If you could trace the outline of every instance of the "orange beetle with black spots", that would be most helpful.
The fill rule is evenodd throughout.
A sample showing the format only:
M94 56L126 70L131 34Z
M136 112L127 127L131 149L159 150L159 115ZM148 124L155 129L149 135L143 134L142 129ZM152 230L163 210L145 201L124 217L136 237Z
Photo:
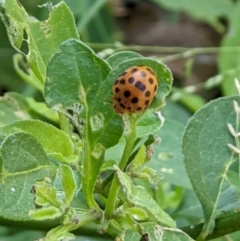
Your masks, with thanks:
M146 109L150 105L157 93L158 85L157 77L154 71L150 67L146 66L135 66L128 69L121 74L117 79L114 84L112 89L113 93L113 106L116 111L121 114L126 113L133 113L142 111Z

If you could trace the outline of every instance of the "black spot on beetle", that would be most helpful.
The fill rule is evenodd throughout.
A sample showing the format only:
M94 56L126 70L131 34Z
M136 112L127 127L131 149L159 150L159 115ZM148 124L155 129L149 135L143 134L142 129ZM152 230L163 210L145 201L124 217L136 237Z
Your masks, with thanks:
M137 68L133 68L131 71L131 73L134 73L138 71L138 69Z
M154 80L151 78L149 78L148 81L151 85L152 84L154 83Z
M135 78L134 77L130 77L128 80L128 81L131 85L135 80Z
M119 105L124 109L126 109L126 106L124 104L120 103Z
M135 104L138 103L138 98L137 97L133 97L131 101L131 102Z
M129 96L130 98L131 92L129 90L125 90L127 91L124 91L124 97L128 98Z
M146 68L151 74L155 76L155 74L153 70L149 68Z
M125 79L121 79L120 81L121 82L119 83L124 85L125 83Z
M149 97L151 93L149 92L151 91L146 91L145 96L148 97Z
M135 84L135 87L139 89L140 91L144 92L146 89L146 85L144 85L141 81L137 81Z

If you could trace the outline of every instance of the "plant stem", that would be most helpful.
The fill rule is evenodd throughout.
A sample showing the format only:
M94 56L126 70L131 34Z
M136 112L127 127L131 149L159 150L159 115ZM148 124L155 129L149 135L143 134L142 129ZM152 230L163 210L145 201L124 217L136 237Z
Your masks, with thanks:
M32 86L39 90L43 93L44 85L44 84L40 82L40 81L35 75L32 71L31 69L27 69L28 67L29 66L24 66L25 71L24 71L20 68L21 64L21 62L23 66L24 64L23 57L23 55L18 53L19 54L15 54L13 58L13 62L14 68L19 76L27 83Z
M133 149L136 135L136 120L134 117L130 116L129 117L129 125L129 129L125 135L126 142L123 154L121 160L119 164L119 168L123 171L125 167L131 154L132 150ZM118 182L116 174L115 173L110 189L107 204L106 203L105 215L106 219L110 219L112 217L116 204L118 192L120 188L120 186Z
M85 43L92 48L97 49L103 49L110 48L114 49L118 51L128 50L137 51L144 51L156 53L156 52L167 53L181 53L181 58L184 57L188 57L196 54L217 53L222 52L226 52L233 53L240 50L239 46L227 47L208 47L194 48L178 47L152 46L131 45L125 45L121 43L117 42L115 43Z
M60 129L66 133L70 136L71 134L70 128L68 120L66 116L60 112L58 112L59 119L60 125Z
M45 240L60 240L59 238L64 234L66 234L77 229L81 227L85 224L87 224L94 221L95 220L100 218L102 214L101 212L90 211L90 212L83 212L76 210L73 211L75 212L69 215L71 215L69 219L65 224L58 226L55 228L51 229L48 233L46 237L47 239ZM71 220L76 219L76 223L75 223Z
M86 127L84 137L84 143L83 141L84 147L83 146L84 154L84 159L83 163L84 167L84 173L82 177L82 186L84 193L85 198L88 204L89 208L94 210L99 211L100 209L99 205L97 203L94 198L93 193L93 189L94 187L91 180L91 172L94 159L91 155L91 151L89 143L89 135L88 137L89 129L88 131ZM90 119L89 118L86 113L86 120ZM96 158L95 161L98 161ZM86 112L88 113L88 109Z

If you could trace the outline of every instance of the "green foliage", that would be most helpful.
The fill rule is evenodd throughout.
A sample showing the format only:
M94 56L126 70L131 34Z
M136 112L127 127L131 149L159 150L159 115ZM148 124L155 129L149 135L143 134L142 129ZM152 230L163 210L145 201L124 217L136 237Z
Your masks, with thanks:
M221 22L219 18L222 17L227 17L228 15L231 11L231 5L230 1L224 0L213 0L209 2L208 0L204 0L200 1L196 0L182 0L177 2L173 0L166 1L162 0L152 0L155 2L163 6L164 7L172 10L183 11L187 13L194 18L199 19L206 22L207 23L211 24L217 30L220 32L224 32L224 27Z
M239 96L220 98L205 105L190 118L185 128L189 114L178 109L180 108L170 101L165 109L165 99L172 89L172 73L163 63L131 51L122 51L103 59L79 39L72 13L63 1L53 7L50 3L43 5L49 9L49 18L43 22L30 18L22 6L14 0L0 1L0 15L6 27L11 44L22 55L16 55L14 60L15 68L25 81L43 93L45 103L40 103L16 93L9 93L0 99L0 222L10 221L35 228L40 224L43 229L48 232L42 240L48 241L63 240L75 240L75 234L86 232L91 236L98 231L99 235L91 240L101 240L100 234L108 234L104 240L170 240L177 241L206 240L239 230L239 185ZM131 66L149 66L156 74L160 88L150 107L143 112L118 115L112 106L112 85L121 73ZM213 14L198 12L198 17L206 16L206 21L221 30L221 24L217 20L219 16L229 14L229 4L222 0L220 9L211 10L214 5L208 7ZM192 94L185 96L184 102L195 102L192 106L199 107L205 103ZM30 70L26 73L19 68L24 54ZM103 5L106 1L97 1L91 9L91 15ZM81 31L92 16L87 16L78 27ZM21 50L26 34L28 53ZM198 6L202 8L207 1L202 1ZM173 5L181 10L183 2L179 2L179 6ZM166 119L161 116L161 109ZM204 218L204 223L197 224ZM170 0L167 6L172 7ZM159 136L163 139L161 144Z
M0 148L1 180L0 190L1 196L1 205L0 209L1 217L14 220L29 220L30 218L28 214L31 209L34 209L34 197L30 192L34 183L38 180L44 179L46 177L52 177L56 170L56 166L52 165L43 147L34 136L25 132L19 132L8 135L2 143Z
M233 78L239 78L240 74L240 67L239 57L240 53L239 49L233 54L226 51L221 51L220 54L219 59L219 63L220 73L222 74L223 78L222 89L224 94L227 95L233 95L237 93L233 83ZM238 1L237 1L230 15L229 16L229 26L230 24L231 28L229 31L224 37L221 43L222 47L234 46L239 47L240 33L239 21L240 21L239 13L240 9L240 2Z
M231 151L228 146L230 144L235 145L233 136L230 133L227 127L227 123L232 124L237 132L239 121L233 108L233 101L239 101L239 96L235 97L223 97L209 103L201 109L190 119L185 131L183 139L183 153L185 157L185 163L187 172L196 193L202 205L205 221L205 225L203 230L206 234L211 233L214 227L214 220L219 213L227 213L238 208L240 204L239 202L240 192L239 188L231 184L227 176L227 174L232 163L236 162L236 157ZM219 122L219 120L225 120L225 122ZM234 126L236 122L238 126ZM214 155L210 155L210 153L214 153ZM217 124L217 129L215 126Z
M51 8L48 20L44 22L41 22L33 18L29 18L25 10L14 0L10 0L1 2L1 17L7 29L9 39L13 47L18 51L24 54L21 49L24 39L24 34L27 35L28 46L29 52L25 54L29 65L34 73L30 72L29 74L32 78L36 76L41 83L44 82L46 75L46 66L50 56L54 53L61 42L69 38L79 38L74 24L74 19L67 5L62 2Z

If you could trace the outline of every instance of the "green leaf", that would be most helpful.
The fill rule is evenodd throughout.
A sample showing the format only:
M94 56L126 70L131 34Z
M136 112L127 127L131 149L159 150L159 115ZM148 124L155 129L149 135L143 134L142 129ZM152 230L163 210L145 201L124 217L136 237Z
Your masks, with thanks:
M23 121L17 121L11 124L6 126L1 129L2 135L7 136L13 133L19 132L22 131L26 132L34 136L41 144L45 150L48 154L60 153L63 157L67 157L73 155L74 149L73 143L69 137L66 133L47 123L43 122L39 120L27 120Z
M170 241L168 240L175 241L194 241L194 240L182 231L180 229L174 228L169 228L160 226L154 223L148 222L150 223L141 223L140 226L142 230L143 235L141 236L145 237L146 240L157 241L161 240L162 241Z
M4 126L8 124L18 120L29 119L31 118L28 112L27 111L27 103L20 103L18 102L8 94L5 94L2 98L0 95L0 127Z
M142 186L135 186L132 182L130 178L116 166L115 165L116 171L116 172L120 185L121 185L126 196L127 201L132 205L141 209L146 212L150 221L154 221L164 226L174 227L175 223L168 214L164 212L161 208L149 194Z
M138 53L130 51L120 51L122 52L118 52L108 57L106 60L112 68L115 68L124 61L131 59L138 58L143 58L141 57L143 56Z
M173 184L187 188L192 188L184 166L181 150L181 142L182 134L184 129L184 125L179 122L169 118L167 118L162 128L156 134L162 139L160 143L153 145L154 153L152 159L146 165L161 173L163 176L163 180Z
M13 227L4 226L0 226L0 235L3 240L6 241L16 240L21 241L32 240L36 240L41 238L44 236L44 232L40 231L26 229L16 228L17 232L11 232L12 228ZM93 241L92 239L91 241Z
M157 171L150 168L146 166L142 166L149 160L153 150L151 146L146 147L145 145L142 145L139 149L133 160L131 162L127 167L127 172L129 176L136 178L136 177L139 178L148 180L151 183L157 183L161 180L162 176Z
M52 7L50 13L49 17L45 22L41 22L34 18L30 18L20 3L14 0L6 0L0 4L0 15L6 27L12 46L16 48L16 50L23 53L21 50L21 46L25 40L24 34L26 34L28 39L27 43L29 51L26 56L30 66L35 74L42 83L44 82L46 74L46 66L50 57L56 50L60 43L61 43L67 39L72 38L78 39L78 35L76 29L73 16L66 4L62 1L57 5Z
M78 30L80 33L83 29L97 13L101 7L103 7L104 4L106 4L107 0L101 0L93 2L88 6L90 7L84 10L86 10L88 14L84 14L83 13L82 18L78 26Z
M219 55L218 62L218 63L220 70L220 74L224 75L222 76L223 80L221 84L224 95L236 95L237 91L234 84L234 78L240 79L240 51L233 50L231 51L221 51ZM224 36L222 40L221 47L232 47L234 46L239 47L240 33L240 29L239 25L240 17L239 13L240 9L240 2L236 2L229 17L229 26L231 26L231 31L227 31L229 32Z
M52 165L39 142L31 135L27 133L20 132L9 135L2 144L0 148L0 187L0 216L8 219L17 220L29 220L28 212L32 209L34 209L34 196L31 192L33 186L37 180L41 180L47 177L51 178L56 171L56 167Z
M233 105L233 101L240 103L238 95L234 97L224 97L210 102L198 111L190 120L184 132L182 147L184 156L185 167L193 187L201 203L204 213L205 223L203 233L206 235L211 232L214 226L214 220L217 214L233 212L240 207L240 190L231 184L227 178L227 173L230 166L235 160L233 152L232 153L227 144L236 145L233 137L228 130L227 123L230 123L237 132L239 131L236 125L236 114Z
M215 29L221 33L224 31L224 27L222 23L219 21L220 17L227 17L230 15L232 6L230 1L224 0L211 0L210 2L207 0L197 1L199 0L184 0L178 1L170 0L166 1L162 0L154 0L156 3L168 9L187 12L190 16L198 20L201 20L212 25Z
M187 125L186 124L191 115L190 114L183 106L176 102L172 101L168 99L165 107L162 112L163 117L166 119L164 125L166 125L168 121L168 119L171 119L179 122L183 124L183 125ZM163 127L164 129L164 126Z
M144 145L142 145L139 149L137 153L132 162L128 165L127 170L129 172L135 171L139 169L146 161L147 160L146 153L146 146Z
M33 219L40 220L49 219L53 219L60 216L64 214L69 207L72 201L76 191L76 183L74 175L72 169L66 165L62 165L58 168L55 180L52 182L48 179L44 179L43 181L39 181L34 185L35 203L38 207L36 209L32 210L30 214Z
M37 102L32 98L27 98L15 92L8 92L2 97L0 97L0 127L4 126L18 120L34 119L38 118L39 119L47 119L53 122L57 122L58 120L57 112L48 108L45 103L41 102Z
M65 197L64 204L66 207L70 206L71 203L74 197L77 187L77 186L74 175L73 171L70 167L66 165L62 165L61 167L62 171L62 183L63 189L65 193Z
M31 135L23 132L13 134L9 135L2 144L1 149L1 157L3 165L3 171L9 173L13 173L26 171L30 169L37 168L38 166L50 164L48 157L42 147L40 143ZM34 156L37 154L37 158ZM36 152L37 149L37 153Z
M35 115L37 114L38 119L47 119L51 121L49 122L53 122L57 123L59 120L59 118L57 112L48 108L45 103L46 102L38 102L33 99L34 98L28 97L26 100L30 109L30 113L34 113Z
M39 181L34 185L35 203L36 205L44 207L51 206L58 208L60 207L62 203L59 197L58 197L56 188L52 186L50 182L47 180L42 180L44 181Z
M124 210L124 213L129 214L134 220L141 221L147 220L148 217L147 212L146 213L143 209L136 207L130 207L132 208L128 208Z
M54 219L60 217L62 214L63 213L59 210L60 209L52 206L49 207L45 207L40 209L35 210L32 212L30 212L31 218L35 220L39 220Z
M109 65L95 54L91 49L79 41L73 40L69 40L61 44L58 52L54 54L47 68L47 77L45 89L45 98L48 106L59 111L68 117L73 123L78 130L84 143L84 162L83 189L88 201L95 206L94 201L90 201L93 193L95 182L99 173L102 162L103 164L104 150L116 144L121 136L123 131L123 126L121 117L114 112L113 108L109 102L111 100L106 96L106 92L111 92L111 88L101 93L101 88L105 84L104 80L107 76L110 70Z
M141 240L141 235L137 232L131 229L127 229L129 230L126 230L120 234L117 240L122 241L137 241Z
M111 43L119 39L114 32L118 32L112 11L112 9L106 0L95 1L84 1L74 2L70 0L66 0L66 2L71 9L74 14L74 16L77 21L77 29L81 36L81 39L85 42L94 43L92 42L99 43Z
M136 130L137 133L136 134L137 137L141 137L152 134L161 128L163 124L164 120L164 119L159 112L157 115L156 113L148 112L146 112L140 119L137 123Z
M75 238L75 236L69 232L69 226L62 225L57 227L56 227L52 229L48 232L46 236L43 240L44 241L52 241L54 240L59 241L64 240L68 241L76 239Z
M196 224L202 222L203 214L201 205L193 189L184 189L181 195L177 195L176 191L174 190L173 190L176 195L177 207L177 208L172 215L173 219L177 222L175 223L181 223L181 230L183 226L188 226L190 230L194 231L191 227L192 224ZM168 197L168 193L165 195L167 199ZM168 201L166 199L166 205L168 205ZM190 232L187 233L190 235Z

